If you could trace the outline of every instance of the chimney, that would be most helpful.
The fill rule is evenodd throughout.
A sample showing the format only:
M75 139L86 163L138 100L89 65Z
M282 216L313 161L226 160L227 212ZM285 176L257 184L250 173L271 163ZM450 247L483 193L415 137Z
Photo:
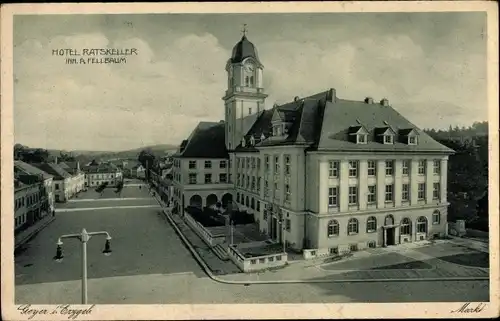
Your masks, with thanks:
M331 102L335 102L336 100L336 90L334 88L330 88L327 93L327 95L326 100Z
M78 160L77 163L77 171L80 171L80 164Z
M58 164L58 158L59 157L55 156L54 163L57 164Z
M380 101L380 104L383 106L389 106L389 102L388 99L384 98Z
M364 101L366 104L373 104L374 101L372 97L366 97Z

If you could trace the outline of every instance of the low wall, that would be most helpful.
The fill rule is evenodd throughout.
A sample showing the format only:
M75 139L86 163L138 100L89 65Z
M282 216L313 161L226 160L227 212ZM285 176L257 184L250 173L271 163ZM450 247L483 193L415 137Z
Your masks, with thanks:
M304 249L303 252L303 256L305 260L311 259L329 256L331 255L329 249Z
M466 235L467 232L465 226L465 221L461 220L459 220L455 222L448 222L448 234L452 236L462 237L462 236Z
M471 229L466 229L466 235L470 237L483 238L488 239L489 237L489 233L484 231L477 230Z
M210 233L202 224L198 222L191 216L186 212L184 212L184 219L189 226L210 246L213 247L219 244L223 244L225 242L226 236L224 235L219 235L215 236Z
M268 269L270 268L279 267L286 265L287 261L287 253L280 253L248 258L245 257L232 245L228 247L228 255L231 260L244 272L250 272Z

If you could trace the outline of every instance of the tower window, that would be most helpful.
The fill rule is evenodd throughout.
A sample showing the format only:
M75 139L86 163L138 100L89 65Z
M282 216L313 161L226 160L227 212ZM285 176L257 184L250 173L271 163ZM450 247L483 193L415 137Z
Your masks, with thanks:
M254 84L254 76L251 76L250 79L250 85L253 86Z
M249 86L250 78L251 77L247 76L245 78L245 82L246 86Z

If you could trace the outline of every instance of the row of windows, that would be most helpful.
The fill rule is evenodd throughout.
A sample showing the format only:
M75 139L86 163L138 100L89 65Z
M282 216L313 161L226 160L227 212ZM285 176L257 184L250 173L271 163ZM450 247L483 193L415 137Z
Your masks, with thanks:
M15 218L15 228L17 228L24 224L25 222L26 224L26 215L22 215L20 216Z
M90 179L99 179L114 178L114 174L89 174L85 175L85 178L90 177Z
M327 227L327 233L328 237L334 237L340 235L340 223L336 220L329 220ZM359 223L358 219L354 218L350 218L347 224L347 235L359 234ZM412 221L408 218L402 218L400 226L400 235L411 235L411 227ZM376 232L378 228L377 221L376 217L372 216L367 218L366 225L366 233L372 233ZM422 216L417 219L416 226L416 233L427 233L427 221L426 217ZM441 213L437 210L432 213L432 224L440 224L441 220ZM384 225L394 225L394 218L390 215L386 217Z
M328 207L335 207L339 206L339 187L328 187ZM359 190L358 186L349 186L348 192L349 194L348 201L349 199L349 205L357 205L359 197ZM367 191L367 204L374 204L377 202L376 187L375 185L369 185ZM389 185L385 185L385 202L394 202L394 184ZM426 195L426 183L419 183L417 191L417 200L424 200ZM402 184L402 201L405 202L410 200L410 184ZM440 183L433 183L433 199L440 199Z
M189 173L188 178L188 183L191 184L198 184L197 178L198 174L196 173ZM228 182L228 178L227 173L220 173L219 176L219 183L226 183ZM212 179L213 175L211 174L205 174L204 177L204 183L206 184L210 184L214 183Z
M255 199L254 197L245 196L244 194L240 194L239 191L236 195L236 202L242 205L257 211L258 212L260 212L260 201Z
M197 167L197 162L196 160L192 160L190 161L189 162L189 169L196 169ZM207 169L211 169L213 161L209 160L205 160L207 161L204 161L204 168ZM227 168L227 164L228 164L226 160L220 160L219 163L219 168L223 169Z
M22 207L26 205L26 206L30 206L39 202L39 201L43 196L43 192L39 191L28 196L15 199L15 210L17 210Z
M329 178L336 178L340 177L340 161L329 161ZM352 160L348 162L349 173L349 177L358 177L359 167L359 161ZM395 172L395 160L385 160L385 176L393 176ZM376 176L377 174L376 161L372 160L367 161L368 169L368 176ZM426 160L418 160L417 171L418 175L426 175L426 170L427 164ZM408 176L410 172L411 160L402 160L402 172L403 176ZM441 171L441 160L433 160L433 175L440 175Z
M261 159L257 157L237 157L237 168L248 169L255 169L260 170L261 164ZM285 175L291 175L291 155L284 155L283 158L284 163ZM281 158L278 154L272 159L274 160L273 165L274 170L274 174L280 174ZM265 171L268 172L270 171L270 155L265 154L264 157Z
M356 141L354 141L358 144L366 144L368 140L367 137L368 135L364 133L358 133L360 134L356 134ZM382 143L385 144L394 144L394 136L391 134L384 134L386 135L381 135L383 136ZM407 141L408 145L417 145L417 137L414 135L410 135L408 136L407 137Z

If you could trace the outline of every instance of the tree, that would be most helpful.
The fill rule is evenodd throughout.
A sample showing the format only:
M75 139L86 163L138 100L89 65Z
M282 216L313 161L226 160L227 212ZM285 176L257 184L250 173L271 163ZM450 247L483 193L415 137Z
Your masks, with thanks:
M155 162L155 157L150 149L145 149L140 152L138 156L138 160L145 169L146 167L146 173L145 171L146 176L146 180L149 180L150 176L150 171L153 166Z

